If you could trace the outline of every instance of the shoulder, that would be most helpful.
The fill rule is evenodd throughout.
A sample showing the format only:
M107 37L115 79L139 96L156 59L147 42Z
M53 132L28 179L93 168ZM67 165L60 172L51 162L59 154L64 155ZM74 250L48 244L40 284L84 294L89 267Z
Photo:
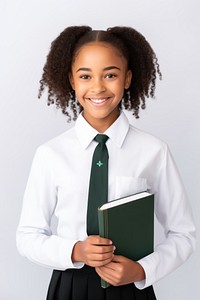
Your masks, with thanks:
M130 143L134 143L135 146L136 142L140 144L146 144L148 145L153 144L157 145L161 147L166 147L166 143L161 139L152 134L142 130L134 126L130 121L127 114L126 114L123 110L119 119L118 126L115 127L115 131L120 132L124 132L121 134L123 134L127 137L124 139Z
M50 155L54 153L58 154L59 153L69 151L69 149L70 149L74 148L76 143L77 143L77 138L74 127L72 127L64 132L46 142L40 145L39 146L36 151L38 154L38 152L45 155L47 154Z
M134 126L130 124L129 127L129 132L131 136L134 136L138 138L143 139L144 142L156 143L164 145L165 144L166 144L162 139L148 132L135 127L136 126Z
M141 148L145 148L147 150L154 149L167 151L168 147L167 143L158 137L152 134L137 128L130 124L129 127L129 129L127 137L128 143L134 144L134 146L137 146Z

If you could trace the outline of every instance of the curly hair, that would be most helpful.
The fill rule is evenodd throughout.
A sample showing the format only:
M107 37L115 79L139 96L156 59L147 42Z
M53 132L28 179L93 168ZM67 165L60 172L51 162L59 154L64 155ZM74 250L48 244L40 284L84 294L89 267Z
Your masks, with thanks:
M43 71L42 80L41 78L38 98L40 98L45 88L48 87L48 105L56 103L56 107L61 109L64 114L68 116L68 121L75 120L83 108L76 100L75 92L72 88L68 76L71 71L72 64L80 48L87 43L95 41L104 42L108 43L120 51L128 63L128 69L132 71L134 75L134 79L131 83L128 89L124 89L124 95L122 100L120 106L127 110L132 111L136 118L138 118L140 107L145 110L146 106L146 98L154 97L156 85L156 76L158 73L160 80L162 77L159 67L158 60L152 48L143 35L131 27L124 27L118 26L109 28L105 31L92 30L90 26L72 26L66 28L52 43Z

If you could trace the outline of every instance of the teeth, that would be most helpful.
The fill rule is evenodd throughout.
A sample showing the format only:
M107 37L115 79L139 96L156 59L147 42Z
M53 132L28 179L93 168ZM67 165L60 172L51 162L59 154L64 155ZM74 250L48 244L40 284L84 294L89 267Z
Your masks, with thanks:
M91 101L98 104L102 103L106 101L106 99L92 99L90 98Z

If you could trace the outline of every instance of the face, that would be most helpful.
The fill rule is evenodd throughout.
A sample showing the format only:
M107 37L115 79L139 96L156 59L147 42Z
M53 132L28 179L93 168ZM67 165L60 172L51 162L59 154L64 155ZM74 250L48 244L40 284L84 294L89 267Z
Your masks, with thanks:
M75 57L72 67L72 71L69 76L70 82L76 94L77 99L83 108L83 116L90 124L100 132L104 132L119 116L119 105L124 93L124 89L128 88L131 82L131 71L127 69L127 61L118 50L108 43L96 42L92 42L81 47Z

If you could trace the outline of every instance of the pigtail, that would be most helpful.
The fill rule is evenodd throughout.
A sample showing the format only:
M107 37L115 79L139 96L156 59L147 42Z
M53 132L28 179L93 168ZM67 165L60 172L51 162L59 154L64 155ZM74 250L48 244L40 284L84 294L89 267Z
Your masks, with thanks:
M154 97L156 84L156 75L158 74L161 80L161 74L157 58L152 48L143 35L138 32L134 29L130 27L113 27L106 30L118 39L122 41L128 51L128 68L132 71L133 75L133 79L130 86L128 90L125 90L124 94L124 98L122 104L124 108L129 110L133 110L136 118L140 117L139 116L139 111L140 107L145 110L146 104L146 97Z
M40 85L38 97L39 98L41 97L43 92L46 86L48 89L48 105L56 103L57 108L61 108L63 113L67 115L71 122L71 117L67 110L68 106L74 114L73 119L77 119L77 113L78 103L75 103L75 94L69 82L68 75L71 70L71 66L72 62L73 54L76 42L84 35L88 32L92 30L89 26L72 26L65 29L51 44L51 46L43 71L42 79L40 81Z

